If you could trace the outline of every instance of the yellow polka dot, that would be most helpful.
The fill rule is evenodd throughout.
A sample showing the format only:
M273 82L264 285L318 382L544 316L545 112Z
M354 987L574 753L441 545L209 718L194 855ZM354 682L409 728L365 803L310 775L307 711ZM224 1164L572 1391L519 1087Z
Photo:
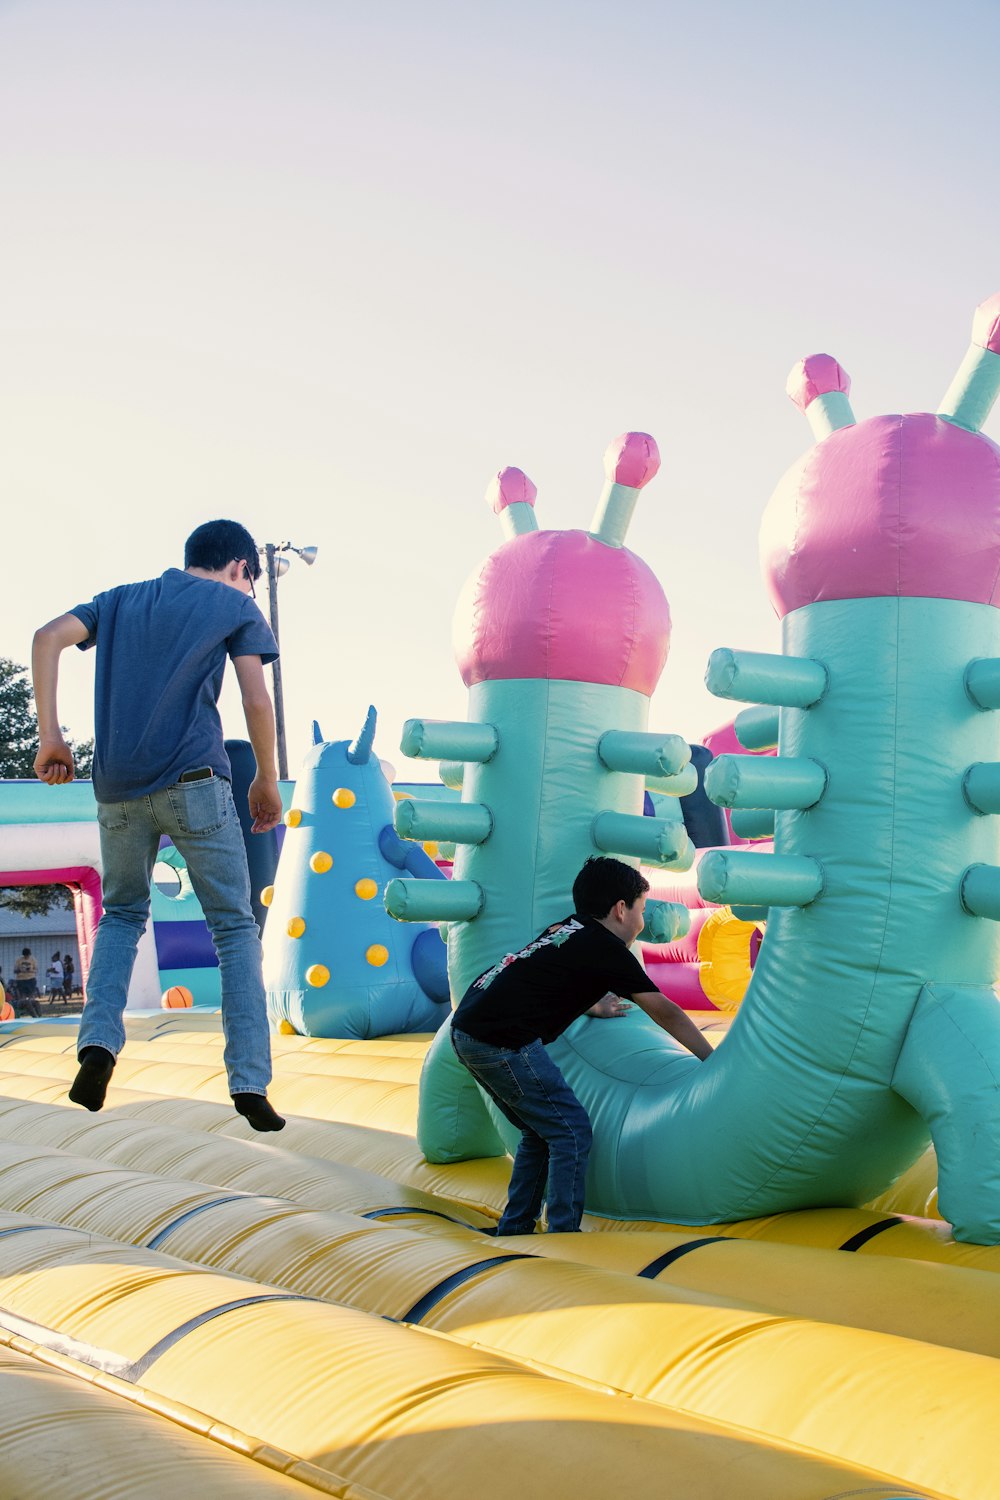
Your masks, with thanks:
M306 931L306 924L303 918L297 916L292 918L288 921L286 929L289 937L297 939L301 937Z
M295 1028L288 1019L282 1019L279 1024L278 1031L280 1035L297 1035Z
M284 814L283 820L286 826L290 828L294 828L300 826L302 819L302 813L300 809L292 808Z
M312 855L309 862L310 868L316 873L324 873L330 870L333 864L333 860L330 854L325 851L318 851Z
M362 878L356 882L354 887L355 893L362 900L371 900L378 894L378 885L373 879L367 878Z
M413 799L413 794L401 791L393 790L392 795L397 802L408 799Z
M272 903L274 895L274 885L268 885L260 892L260 900L262 905L269 908Z
M332 800L335 806L341 809L348 809L354 805L356 801L356 796L354 792L348 788L337 788L332 795Z
M375 944L369 947L366 952L366 959L369 964L376 967L381 967L388 961L389 955L388 949L382 945Z
M329 981L330 975L328 968L321 964L313 964L306 971L305 977L308 984L313 987L322 987Z

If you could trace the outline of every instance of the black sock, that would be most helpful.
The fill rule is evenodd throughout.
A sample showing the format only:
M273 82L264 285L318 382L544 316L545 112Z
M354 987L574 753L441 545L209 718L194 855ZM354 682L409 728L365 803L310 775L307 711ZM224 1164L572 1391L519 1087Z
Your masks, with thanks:
M234 1107L239 1114L246 1118L254 1129L261 1132L279 1131L285 1127L285 1120L277 1114L265 1096L252 1093L237 1093L232 1096Z
M80 1068L69 1091L69 1099L93 1112L100 1111L105 1101L106 1091L112 1075L116 1059L113 1053L100 1046L91 1045L83 1048L79 1055Z

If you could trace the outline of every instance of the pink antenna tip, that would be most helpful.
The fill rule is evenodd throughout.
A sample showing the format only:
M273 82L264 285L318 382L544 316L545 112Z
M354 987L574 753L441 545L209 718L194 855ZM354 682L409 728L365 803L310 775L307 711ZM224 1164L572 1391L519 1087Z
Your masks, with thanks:
M487 489L486 499L493 511L498 517L509 505L522 503L533 507L537 494L537 489L533 482L517 467L508 466L499 471Z
M786 392L795 405L804 412L817 397L834 392L841 392L848 396L851 386L850 377L835 358L826 354L813 354L797 362L790 374L786 386Z
M640 489L654 478L660 467L660 456L656 442L649 434L638 432L626 432L611 442L605 451L604 458L605 473L608 480L631 488Z
M989 297L977 307L973 320L972 343L1000 355L1000 291Z

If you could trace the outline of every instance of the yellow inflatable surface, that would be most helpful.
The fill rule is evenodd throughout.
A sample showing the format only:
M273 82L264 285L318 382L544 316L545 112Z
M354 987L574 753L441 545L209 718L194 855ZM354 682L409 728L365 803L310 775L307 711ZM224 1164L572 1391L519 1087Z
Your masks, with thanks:
M923 1214L933 1194L933 1159L924 1160L869 1210L831 1208L703 1229L586 1220L585 1234L487 1238L505 1200L508 1161L428 1166L412 1139L424 1038L350 1042L276 1036L274 1102L290 1119L280 1137L258 1137L229 1108L217 1016L191 1011L132 1019L104 1112L92 1116L67 1104L77 1039L72 1023L0 1026L0 1422L6 1493L27 1499L71 1493L82 1500L175 1496L183 1483L197 1496L326 1494L406 1500L545 1500L659 1492L692 1500L831 1500L845 1496L990 1500L997 1494L993 1429L1000 1393L1000 1249L954 1244L947 1224Z

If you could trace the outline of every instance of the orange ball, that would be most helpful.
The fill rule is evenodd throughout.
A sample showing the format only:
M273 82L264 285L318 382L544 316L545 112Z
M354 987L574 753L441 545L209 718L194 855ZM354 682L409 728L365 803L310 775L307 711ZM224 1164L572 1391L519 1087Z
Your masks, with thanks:
M321 964L313 964L306 971L305 977L307 982L310 986L318 988L322 987L329 981L330 975L329 969L325 966Z
M4 1000L0 1009L0 1022L10 1021L16 1019L15 1012L12 1005L8 1001Z
M191 991L184 986L177 985L171 987L164 991L161 997L161 1007L166 1009L177 1008L187 1008L193 1006L193 996Z
M368 963L374 967L381 967L389 960L389 951L384 945L376 944L370 946L366 952L366 959Z
M344 810L348 809L354 805L356 801L356 794L349 788L337 788L332 795L333 804L339 809Z
M303 918L297 916L290 919L287 924L286 930L289 936L294 939L300 938L306 932L306 924Z
M357 881L354 888L355 894L362 900L371 900L378 894L378 885L372 878L362 878Z
M310 868L316 873L325 873L331 869L334 863L332 857L328 852L320 850L315 852L311 857L309 861Z

